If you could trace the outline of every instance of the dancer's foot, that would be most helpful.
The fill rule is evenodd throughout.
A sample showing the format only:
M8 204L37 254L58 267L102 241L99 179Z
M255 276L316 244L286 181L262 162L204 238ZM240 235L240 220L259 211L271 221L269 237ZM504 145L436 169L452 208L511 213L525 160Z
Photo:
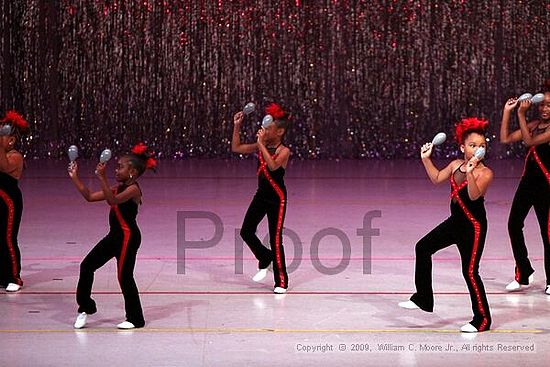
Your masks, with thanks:
M463 325L460 329L461 332L470 333L477 333L478 331L478 329L474 327L471 323L466 323L468 324Z
M252 280L255 282L259 282L266 278L268 272L268 268L264 268L266 269L258 269L256 274L252 277Z
M287 289L285 288L279 287L275 287L274 289L274 293L277 294L283 294L287 292Z
M21 288L22 287L18 284L14 283L9 283L6 288L6 292L18 292Z
M534 278L533 274L531 274L528 279L528 284L526 285L522 285L518 282L515 279L506 286L506 290L511 291L518 291L522 289L526 289L530 287L534 280Z
M74 324L74 328L76 329L80 329L84 327L86 325L87 319L87 313L85 312L83 312L78 314L76 320Z
M398 306L407 309L419 309L419 307L417 304L410 300L409 300L407 301L406 301L398 303Z
M136 328L134 324L128 321L124 321L124 322L118 324L117 327L118 329L122 329L127 330Z

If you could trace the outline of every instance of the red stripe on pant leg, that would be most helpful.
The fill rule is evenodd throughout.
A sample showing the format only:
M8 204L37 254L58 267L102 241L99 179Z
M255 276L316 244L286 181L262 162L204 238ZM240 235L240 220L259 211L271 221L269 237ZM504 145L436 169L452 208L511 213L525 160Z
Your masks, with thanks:
M282 266L280 246L281 246L282 232L282 227L285 208L285 201L281 200L279 207L276 235L275 243L276 253L275 255L279 269L279 278L281 282L281 287L286 288Z
M123 242L119 261L118 266L118 278L120 283L122 275L122 271L126 255L131 232L129 227L125 221L117 205L113 205L112 208L114 211L117 219L123 231Z
M287 287L284 277L284 273L282 264L280 247L281 243L282 233L281 235L283 220L284 212L286 201L286 199L283 191L277 184L270 175L262 155L259 152L260 166L261 172L263 173L270 184L278 196L280 201L277 223L276 235L275 242L275 262L278 269L280 285L283 289Z
M477 255L477 251L479 244L480 229L480 225L475 219L472 223L474 224L475 236L474 243L474 247L473 249L468 272L471 281L472 281L476 295L477 300L479 309L482 314L484 318L480 326L479 331L484 331L487 326L487 317L481 299L481 297L478 286L475 280L474 273L475 264L479 265L476 259Z
M523 177L525 175L527 166L528 159L531 153L532 155L533 151L534 153L535 147L530 147L528 151L525 158L524 165L521 177Z
M7 193L0 189L0 196L5 203L8 209L8 213L6 233L6 241L8 249L9 254L11 259L11 265L12 275L15 282L20 285L20 280L18 274L18 270L17 259L12 237L13 233L13 229L15 212L15 207L12 199Z
M546 167L545 167L540 158L533 146L532 151L533 155L538 165L544 174L550 186L550 173Z
M519 284L521 277L521 273L519 268L516 264L515 269L515 279Z
M479 244L480 230L481 232L480 224L466 207L459 195L459 186L454 182L454 179L451 175L451 185L453 188L452 196L454 197L461 208L474 227L474 242L468 270L468 275L472 284L477 301L478 309L483 316L483 320L478 330L479 331L483 331L486 329L488 321L486 313L482 302L478 284L475 280L474 273L474 269L477 262L476 258ZM460 186L461 189L467 183L466 179Z
M546 167L544 165L535 149L533 149L533 153L535 160L543 172L546 178L549 185L550 185L550 173ZM548 237L550 241L550 209L549 212L549 218L547 223Z
M546 167L545 167L536 151L535 147L531 147L535 160L545 176L549 185L550 185L550 173ZM550 208L549 211L549 215L547 223L547 233L549 241L550 241Z

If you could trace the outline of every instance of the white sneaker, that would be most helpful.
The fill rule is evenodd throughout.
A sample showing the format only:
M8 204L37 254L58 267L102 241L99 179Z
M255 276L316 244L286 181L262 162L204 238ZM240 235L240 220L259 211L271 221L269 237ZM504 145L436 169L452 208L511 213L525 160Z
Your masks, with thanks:
M287 289L285 288L279 287L275 287L274 289L274 293L279 294L283 294L287 292Z
M476 333L479 331L470 323L466 323L468 324L463 325L460 329L461 332L470 333Z
M528 279L528 285L522 285L520 284L515 280L511 282L506 286L506 290L511 291L517 291L523 289L529 288L533 281L534 281L534 277L533 274L531 274Z
M550 295L550 285L547 285L546 288L545 293L548 295Z
M21 286L15 283L9 283L6 288L6 292L18 292L21 288Z
M268 272L268 268L264 268L266 269L258 269L257 273L252 277L252 280L255 282L259 282L266 278Z
M412 301L411 300L407 300L409 301L406 301L398 303L398 306L407 309L419 309L419 306Z
M136 326L132 323L128 321L124 321L124 322L118 324L117 327L119 329L123 329L127 330L130 329L134 329L135 327Z
M82 328L86 325L87 319L87 314L84 312L78 314L76 320L74 324L74 328L76 329L80 329Z

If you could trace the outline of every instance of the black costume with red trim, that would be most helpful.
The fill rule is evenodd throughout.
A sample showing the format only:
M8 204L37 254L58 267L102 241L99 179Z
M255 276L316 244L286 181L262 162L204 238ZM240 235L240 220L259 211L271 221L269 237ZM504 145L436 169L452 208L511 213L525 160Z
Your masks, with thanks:
M282 233L286 211L287 201L287 194L284 179L285 169L280 167L273 171L270 171L260 151L258 154L259 162L257 174L258 176L258 189L246 213L240 233L242 238L247 244L259 262L258 269L266 269L273 261L273 270L275 283L275 287L288 288L288 275L287 275ZM271 250L264 246L256 235L257 226L267 214L268 220L270 243ZM276 148L268 148L273 159L277 158Z
M550 143L546 143L530 147L526 157L524 171L513 200L508 221L508 229L515 262L515 280L520 284L527 286L529 277L534 271L528 258L528 253L523 233L524 223L530 208L534 207L540 229L544 247L544 262L546 277L546 284L550 285L550 187ZM533 135L541 134L549 128L539 129L538 124L533 131Z
M10 175L4 172L0 172L0 284L4 286L10 283L14 283L19 285L23 285L20 275L21 267L21 258L18 243L18 234L22 215L23 207L22 193L19 188L17 179Z
M77 302L79 306L78 313L85 312L90 315L98 311L95 302L91 297L92 286L94 277L94 272L115 256L117 260L117 268L118 278L125 302L126 320L132 323L136 327L143 327L145 323L139 297L139 293L133 275L137 252L141 242L141 234L136 221L138 210L138 205L133 199L117 205L111 205L109 217L110 231L88 254L80 265L80 276L77 288ZM116 190L115 194L121 193L130 186L120 185Z
M470 323L479 331L489 330L491 323L491 317L484 287L478 272L480 259L483 251L487 230L487 223L483 196L473 201L469 198L465 173L460 170L462 164L451 176L451 216L431 231L418 242L415 249L416 253L415 278L416 292L410 299L424 311L432 312L434 303L432 284L432 261L431 256L436 252L453 244L457 245L461 259L463 276L467 284L469 290L474 317Z

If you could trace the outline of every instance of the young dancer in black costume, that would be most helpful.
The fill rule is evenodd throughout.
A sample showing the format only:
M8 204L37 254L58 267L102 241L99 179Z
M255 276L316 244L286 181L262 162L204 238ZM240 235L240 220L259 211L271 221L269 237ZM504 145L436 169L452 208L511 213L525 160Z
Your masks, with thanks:
M7 292L16 292L20 290L23 284L20 274L21 270L21 257L18 242L18 234L22 216L23 206L22 194L19 188L18 183L23 171L24 164L23 155L14 148L18 140L30 131L28 124L21 115L14 111L9 111L0 121L0 286L5 287Z
M430 180L436 185L450 179L451 191L450 216L420 240L416 245L416 255L415 278L416 292L409 301L398 303L401 307L409 309L421 309L428 312L433 312L434 300L432 285L432 254L453 244L457 244L462 264L462 273L468 287L474 316L472 320L460 328L464 332L474 332L490 330L491 318L483 283L478 273L480 260L484 247L487 230L487 223L484 202L484 196L493 177L492 171L480 160L473 155L477 149L486 149L485 133L488 122L474 118L468 118L460 121L456 127L456 136L464 158L455 160L442 170L438 170L431 161L432 143L425 144L421 149L421 158Z
M141 203L142 193L137 180L147 169L156 167L156 161L148 154L146 145L138 144L133 148L131 153L127 154L120 158L115 172L116 179L119 185L110 187L107 181L105 170L107 163L99 163L96 168L96 174L101 184L101 191L91 192L82 182L78 176L78 165L74 161L69 167L69 174L75 186L85 199L90 202L105 201L110 205L109 221L110 229L108 234L89 252L80 265L80 275L77 288L78 315L74 327L78 329L83 328L86 324L88 315L94 314L97 310L95 301L91 297L94 273L98 269L113 257L117 259L117 270L119 283L125 300L126 320L116 326L120 329L130 329L143 327L145 323L138 291L133 274L138 249L141 242L141 234L136 221L138 207Z
M503 112L500 137L501 142L507 144L523 140L528 149L525 161L525 168L513 200L508 222L508 229L515 262L515 278L505 287L509 291L516 291L528 286L533 282L533 275L534 271L528 258L528 253L523 233L524 222L530 210L533 206L539 225L544 248L544 264L546 276L546 286L545 293L550 295L550 201L550 79L544 84L544 100L539 104L538 109L540 118L528 123L525 115L532 103L528 100L520 102L516 99L511 99L506 102ZM509 131L509 123L512 110L519 105L517 113L520 128L511 133Z
M286 211L287 201L287 194L284 182L284 176L290 155L290 150L283 145L282 141L289 124L289 114L278 105L273 103L266 108L266 113L273 117L273 123L259 130L257 134L257 142L252 144L241 144L239 132L245 115L239 111L234 117L234 128L231 147L233 152L244 154L248 154L257 152L259 161L257 173L258 177L258 189L246 213L240 234L259 262L257 274L253 277L253 281L260 281L266 277L269 265L273 263L274 283L274 293L285 293L288 288L288 275L287 275L282 233ZM257 226L266 214L268 218L270 242L271 249L264 247L256 234Z

